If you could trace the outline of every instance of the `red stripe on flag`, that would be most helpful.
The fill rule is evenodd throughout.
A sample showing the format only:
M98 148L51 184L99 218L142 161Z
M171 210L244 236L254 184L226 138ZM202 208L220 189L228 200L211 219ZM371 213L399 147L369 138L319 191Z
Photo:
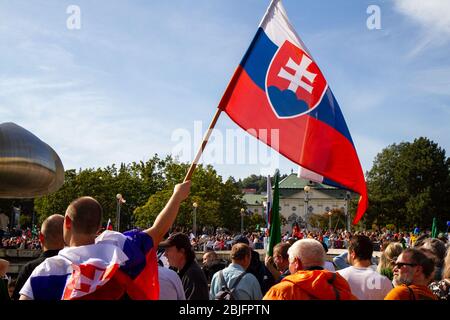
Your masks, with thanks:
M367 191L361 166L353 144L343 135L327 124L306 115L288 119L281 119L277 118L268 102L266 93L257 86L240 65L236 73L241 75L234 86L227 89L233 92L227 99L228 103L222 107L232 120L245 130L253 129L257 132L250 130L249 133L270 146L294 162L329 179L335 181L360 194L364 202L359 205L354 221L356 224L367 208ZM279 141L272 141L270 130L279 129ZM269 130L266 137L260 129Z

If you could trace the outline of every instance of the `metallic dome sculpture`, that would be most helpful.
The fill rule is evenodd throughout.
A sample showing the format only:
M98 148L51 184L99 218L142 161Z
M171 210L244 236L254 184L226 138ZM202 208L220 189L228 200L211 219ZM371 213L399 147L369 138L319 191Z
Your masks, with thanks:
M0 124L0 198L32 198L49 194L58 190L64 184L64 167L57 153L49 146L33 134L25 129L13 123L9 122Z

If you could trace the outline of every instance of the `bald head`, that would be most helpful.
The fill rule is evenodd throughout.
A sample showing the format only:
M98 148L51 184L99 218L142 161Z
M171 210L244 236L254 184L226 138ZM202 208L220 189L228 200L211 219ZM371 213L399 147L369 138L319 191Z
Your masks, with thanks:
M48 217L43 223L41 227L41 233L43 237L43 245L45 249L51 250L62 249L64 246L63 234L63 230L64 216L57 214L55 214Z
M72 223L72 230L74 233L86 235L95 235L99 229L101 224L102 218L102 207L98 201L91 197L82 197L73 201L68 207L66 211L66 215L71 219Z
M207 251L203 256L203 264L206 266L210 266L215 262L213 261L217 260L217 256L216 252L212 251Z
M319 241L312 239L302 239L295 242L288 250L289 260L292 261L296 259L300 260L304 269L315 266L323 267L325 262L325 251L322 245Z

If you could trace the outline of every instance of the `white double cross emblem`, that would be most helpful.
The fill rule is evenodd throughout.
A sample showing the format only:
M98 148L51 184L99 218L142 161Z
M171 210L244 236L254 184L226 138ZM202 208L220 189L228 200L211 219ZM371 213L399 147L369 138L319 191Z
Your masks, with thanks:
M305 78L312 84L317 75L307 70L307 68L311 65L313 61L308 57L304 53L299 65L290 58L286 66L287 67L295 71L294 75L288 72L288 71L282 67L278 75L278 76L287 80L291 82L290 83L289 87L287 88L295 93L300 86L311 94L313 90L313 86L303 81L303 78Z

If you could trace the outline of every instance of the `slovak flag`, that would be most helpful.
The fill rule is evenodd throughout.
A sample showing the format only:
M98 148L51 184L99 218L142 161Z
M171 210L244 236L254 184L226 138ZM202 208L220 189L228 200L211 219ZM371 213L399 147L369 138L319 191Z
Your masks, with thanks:
M113 229L111 221L111 219L109 218L107 223L106 230L111 230L112 232Z
M354 144L340 108L324 76L312 56L291 25L280 0L273 0L270 5L247 52L235 72L219 104L219 108L227 113L230 118L245 130L297 164L326 179L328 183L348 189L360 194L359 204L353 223L357 223L366 211L368 203L366 183L362 169ZM274 131L279 134L267 134Z
M159 296L159 284L156 252L154 247L152 238L143 232L133 230L123 234L118 232L110 231L105 231L95 239L95 244L76 247L67 247L60 251L58 255L47 259L35 269L19 293L35 300L117 300L127 295L130 299L141 300L157 300Z
M267 185L267 201L266 212L267 230L268 230L267 233L270 229L270 227L272 208L272 200L273 202L272 193L271 179L270 175L268 175L267 180L266 187Z

